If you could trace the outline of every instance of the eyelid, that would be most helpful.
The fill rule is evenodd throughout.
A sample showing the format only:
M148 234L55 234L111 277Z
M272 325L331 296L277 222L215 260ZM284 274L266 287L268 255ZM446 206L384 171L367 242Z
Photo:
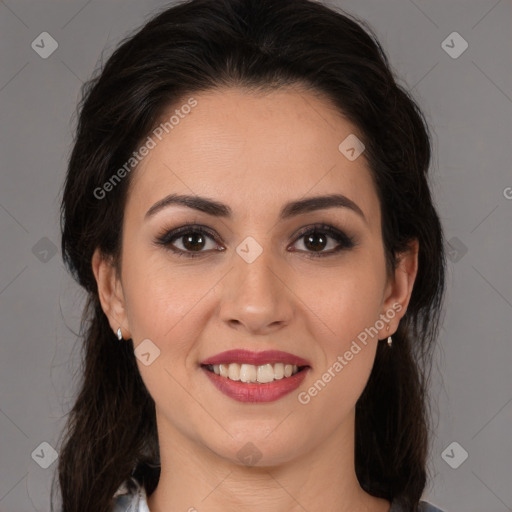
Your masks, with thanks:
M338 242L338 246L334 250L314 252L315 251L296 251L306 254L306 256L317 257L327 256L336 254L344 250L350 249L358 245L355 237L346 234L344 230L326 223L316 223L303 227L299 231L294 237L292 245L308 234L316 232L324 233Z
M299 238L311 232L318 231L328 233L328 234L346 238L348 242L352 238L346 234L343 229L333 226L329 224L320 222L321 223L314 223L310 225L305 226L299 229L293 237L294 243Z
M329 251L306 251L300 250L291 251L314 257L320 257L333 255L345 250L352 248L358 244L355 237L347 235L343 229L324 223L316 223L303 227L293 235L291 245L293 245L302 238L308 234L316 232L326 233L330 238L335 240L338 244L336 248ZM207 255L211 251L184 251L180 249L172 247L171 241L178 239L185 234L192 233L204 233L219 245L221 243L218 236L215 231L204 225L194 222L186 221L176 228L164 228L156 237L154 242L158 245L168 249L179 256L196 257ZM215 249L220 252L227 248L224 247Z
M204 225L189 221L184 221L179 227L173 228L164 228L155 238L154 243L165 248L167 248L179 256L184 255L191 257L201 256L208 253L206 251L185 251L172 247L171 240L173 241L189 233L204 233L218 244L220 243L218 235L210 228ZM218 251L222 251L226 248L222 248Z

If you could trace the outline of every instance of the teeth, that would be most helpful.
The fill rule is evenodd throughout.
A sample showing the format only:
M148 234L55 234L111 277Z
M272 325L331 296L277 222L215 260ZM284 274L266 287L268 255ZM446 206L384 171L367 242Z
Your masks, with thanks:
M239 381L240 379L240 365L237 363L233 363L229 365L228 370L228 378L235 381Z
M247 364L243 364L240 366L240 370L239 375L240 381L247 383L248 382L255 382L257 379L257 370L255 366Z
M276 363L274 366L274 379L279 380L283 378L284 376L284 364L282 363Z
M289 364L277 363L273 364L268 364L257 366L249 364L244 364L232 363L228 364L212 365L208 367L213 369L213 372L216 374L234 381L240 381L246 383L267 383L294 375L298 372L298 366Z
M266 364L257 367L257 382L262 383L266 383L273 382L275 375L274 367L270 364Z

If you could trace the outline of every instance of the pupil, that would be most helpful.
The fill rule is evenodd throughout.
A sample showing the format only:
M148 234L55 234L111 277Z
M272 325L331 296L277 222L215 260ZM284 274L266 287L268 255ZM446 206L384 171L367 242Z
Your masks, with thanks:
M322 247L316 248L321 250L321 249L325 248L326 244L326 238L320 234L316 233L308 235L306 243L306 247L315 249L315 239L320 240L321 240L321 246Z
M195 234L189 234L188 236L184 236L184 245L187 249L192 250L197 249L196 244L193 242L196 237L200 240L199 245L200 245L199 249L201 249L204 245L204 240L201 234L197 233L193 233Z

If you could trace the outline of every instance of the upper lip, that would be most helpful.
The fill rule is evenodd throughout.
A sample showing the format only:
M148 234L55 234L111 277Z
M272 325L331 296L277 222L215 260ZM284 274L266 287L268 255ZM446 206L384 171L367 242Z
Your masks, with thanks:
M274 350L256 352L240 349L233 349L217 354L202 361L201 365L231 364L229 363L249 364L257 366L266 364L281 363L290 364L300 366L310 366L309 361L295 355L285 352Z

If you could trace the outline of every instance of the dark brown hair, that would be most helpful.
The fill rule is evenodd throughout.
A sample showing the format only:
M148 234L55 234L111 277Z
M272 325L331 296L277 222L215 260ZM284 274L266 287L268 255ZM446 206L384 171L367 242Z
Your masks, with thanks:
M365 153L378 193L382 216L382 233L389 270L395 267L398 255L416 238L419 242L419 268L408 309L393 337L393 349L379 343L373 370L356 407L355 471L362 487L372 495L400 502L409 510L415 511L426 484L431 413L427 394L433 346L437 336L444 291L445 265L442 229L427 182L432 147L427 123L412 97L396 81L387 59L372 30L362 20L310 0L194 0L173 6L154 17L119 46L96 76L84 85L75 140L68 167L61 209L62 257L73 276L89 295L82 319L83 357L79 394L71 410L62 441L58 469L63 512L111 511L113 494L124 480L134 475L151 495L159 479L159 454L154 403L139 374L131 340L119 344L100 305L90 259L97 247L119 265L121 230L126 194L134 171L124 178L102 199L96 193L128 159L159 122L164 111L188 95L229 85L259 90L299 84L324 97L359 130L366 148Z

